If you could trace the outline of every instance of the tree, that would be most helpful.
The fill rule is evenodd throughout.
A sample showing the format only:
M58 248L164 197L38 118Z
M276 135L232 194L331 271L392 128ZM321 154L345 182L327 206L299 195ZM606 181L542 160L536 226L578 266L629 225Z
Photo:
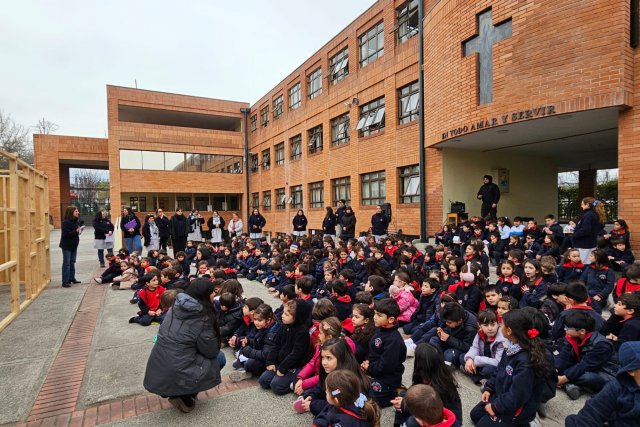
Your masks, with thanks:
M35 127L35 133L42 134L52 134L56 132L59 128L59 127L56 123L49 121L44 117L40 119Z
M15 122L10 114L5 114L3 110L0 110L0 149L11 153L15 153L23 160L31 164L33 163L33 150L32 145L28 137L29 133L29 129ZM7 160L0 157L0 167L5 168L7 165Z

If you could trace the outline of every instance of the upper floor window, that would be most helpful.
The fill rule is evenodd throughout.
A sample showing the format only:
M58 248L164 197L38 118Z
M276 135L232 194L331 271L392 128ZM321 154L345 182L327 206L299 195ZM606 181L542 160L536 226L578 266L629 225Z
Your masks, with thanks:
M285 160L285 149L284 142L278 144L274 146L275 156L275 164L278 165L283 165Z
M412 165L399 168L400 188L400 203L404 204L415 203L419 203L420 191L420 184L419 165Z
M322 93L322 70L323 69L319 68L314 71L307 77L308 81L308 99L312 99L318 96Z
M351 114L347 113L342 115L331 120L331 140L332 146L335 146L349 143L350 137L350 115Z
M411 122L418 119L419 115L418 101L419 101L419 90L418 82L414 82L401 88L398 91L399 104L398 105L399 123L402 124Z
M250 168L251 172L257 172L258 170L258 154L251 154L250 159Z
M250 117L250 128L251 132L255 132L257 129L257 115L255 114Z
M364 105L360 109L360 119L357 125L356 130L360 131L360 136L365 136L377 133L384 129L385 125L385 98L383 97Z
M301 159L302 157L302 136L299 134L290 139L290 159L293 160Z
M263 200L262 207L263 205L263 210L271 210L271 191L269 190L263 192Z
M410 0L396 10L396 16L397 20L396 29L398 44L402 44L418 33L418 0Z
M262 160L261 164L264 170L269 170L270 168L270 149L267 149L262 151Z
M322 124L312 128L308 130L308 145L309 153L312 154L323 150L323 135Z
M273 102L273 113L274 119L277 119L281 117L283 113L283 96L281 95L277 97L276 97Z
M363 67L376 60L376 59L384 54L384 22L382 21L371 28L365 33L359 37L360 65Z
M330 79L332 84L335 84L346 77L349 73L348 52L348 48L345 48L330 58L329 66L330 72Z
M260 119L261 125L262 127L266 127L268 125L269 121L269 107L268 105L266 106L260 110Z
M297 108L301 106L301 86L299 82L292 86L289 90L289 108L292 110Z

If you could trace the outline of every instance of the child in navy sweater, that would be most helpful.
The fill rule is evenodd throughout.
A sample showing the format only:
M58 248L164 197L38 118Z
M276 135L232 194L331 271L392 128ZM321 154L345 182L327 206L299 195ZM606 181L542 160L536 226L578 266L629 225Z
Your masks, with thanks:
M571 247L564 255L564 261L562 265L558 266L556 270L559 282L567 283L574 280L579 280L586 266L582 263L579 250Z
M331 301L335 307L337 317L341 322L351 316L352 312L353 302L351 298L347 293L347 288L346 283L342 280L337 279L332 281L328 285L328 289Z
M607 321L601 332L608 339L612 341L617 350L625 341L640 341L640 295L632 293L626 293L621 295L614 307L614 312Z
M442 310L441 315L445 322L445 327L437 327L435 336L430 339L429 343L443 352L445 361L448 365L457 367L464 363L463 357L469 350L474 340L478 329L476 315L466 310L458 303L447 303Z
M410 322L404 325L403 329L406 334L410 335L415 327L427 321L433 314L438 306L440 285L436 279L427 279L422 284L421 293L418 307L411 316Z
M612 246L609 250L608 257L615 271L624 271L624 269L635 261L635 258L632 252L626 245L625 241L621 239L616 240L612 238L611 242L611 246Z
M590 299L590 305L597 313L602 313L602 309L606 306L608 297L613 290L615 282L615 274L613 270L609 268L607 253L604 249L599 249L591 252L589 256L591 264L585 267L580 279L587 287Z
M406 347L401 335L398 331L397 319L400 314L400 309L396 301L390 298L386 298L375 302L374 309L374 321L377 331L370 343L368 357L361 365L362 369L372 377L372 389L373 397L380 407L386 407L391 406L391 400L397 396L397 390L402 384L402 375L404 371L404 362L406 358Z

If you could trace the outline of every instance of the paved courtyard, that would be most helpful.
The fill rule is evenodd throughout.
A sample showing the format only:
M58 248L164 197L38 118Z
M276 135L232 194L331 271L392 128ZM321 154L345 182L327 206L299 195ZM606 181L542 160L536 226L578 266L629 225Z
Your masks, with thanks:
M0 415L0 425L39 426L86 426L101 425L134 426L162 425L219 426L252 426L260 423L265 426L288 426L311 425L311 415L298 415L291 408L293 394L279 397L260 389L255 379L233 384L229 381L230 363L223 369L223 384L202 394L195 410L189 414L178 413L167 401L145 391L142 384L147 358L158 326L143 327L126 322L138 310L128 302L131 297L131 291L118 291L92 283L91 278L99 273L96 252L93 248L93 233L90 229L82 235L78 255L77 278L83 282L68 289L61 288L61 253L57 246L60 231L54 230L51 237L52 281L35 302L0 334ZM548 406L548 418L541 421L544 426L563 426L564 415L580 410L586 400L570 401L562 391ZM464 424L469 426L468 411L480 398L479 388L462 375L458 375L465 416ZM274 306L278 303L260 284L243 280L246 296L258 296ZM386 408L383 412L382 426L392 426L393 411ZM405 386L410 384L413 360L408 358L404 379ZM224 349L229 362L232 358L231 351Z

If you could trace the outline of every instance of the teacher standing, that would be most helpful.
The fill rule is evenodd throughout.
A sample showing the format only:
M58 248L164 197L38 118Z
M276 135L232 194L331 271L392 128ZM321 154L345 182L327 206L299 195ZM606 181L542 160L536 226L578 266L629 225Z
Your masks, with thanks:
M104 252L105 248L109 253L113 253L114 242L113 235L114 227L110 220L107 216L106 211L102 208L96 215L93 221L94 233L94 247L98 252L98 256L100 267L105 267ZM110 239L106 239L108 235Z
M142 245L140 232L141 228L141 224L134 211L132 208L124 207L122 211L122 217L120 226L124 236L126 250L127 249L130 254L136 250L140 255L142 251Z
M207 225L211 234L211 239L210 237L212 243L221 243L223 240L222 232L225 226L225 220L219 215L218 211L213 211L212 217L208 218Z
M599 234L601 234L607 219L603 203L592 197L587 197L582 199L581 203L581 207L583 211L583 216L577 224L572 235L572 243L575 248L579 250L581 259L584 265L590 264L589 255L597 246L597 239Z
M500 199L500 191L498 186L494 183L491 175L484 175L483 180L483 184L477 192L477 198L482 201L481 211L481 215L484 220L488 218L497 219L497 205Z
M63 255L62 274L62 287L69 288L73 282L75 284L82 283L75 278L75 266L78 244L79 246L79 237L81 230L81 225L79 222L79 210L74 206L67 206L61 226L61 236L59 246L62 250Z

